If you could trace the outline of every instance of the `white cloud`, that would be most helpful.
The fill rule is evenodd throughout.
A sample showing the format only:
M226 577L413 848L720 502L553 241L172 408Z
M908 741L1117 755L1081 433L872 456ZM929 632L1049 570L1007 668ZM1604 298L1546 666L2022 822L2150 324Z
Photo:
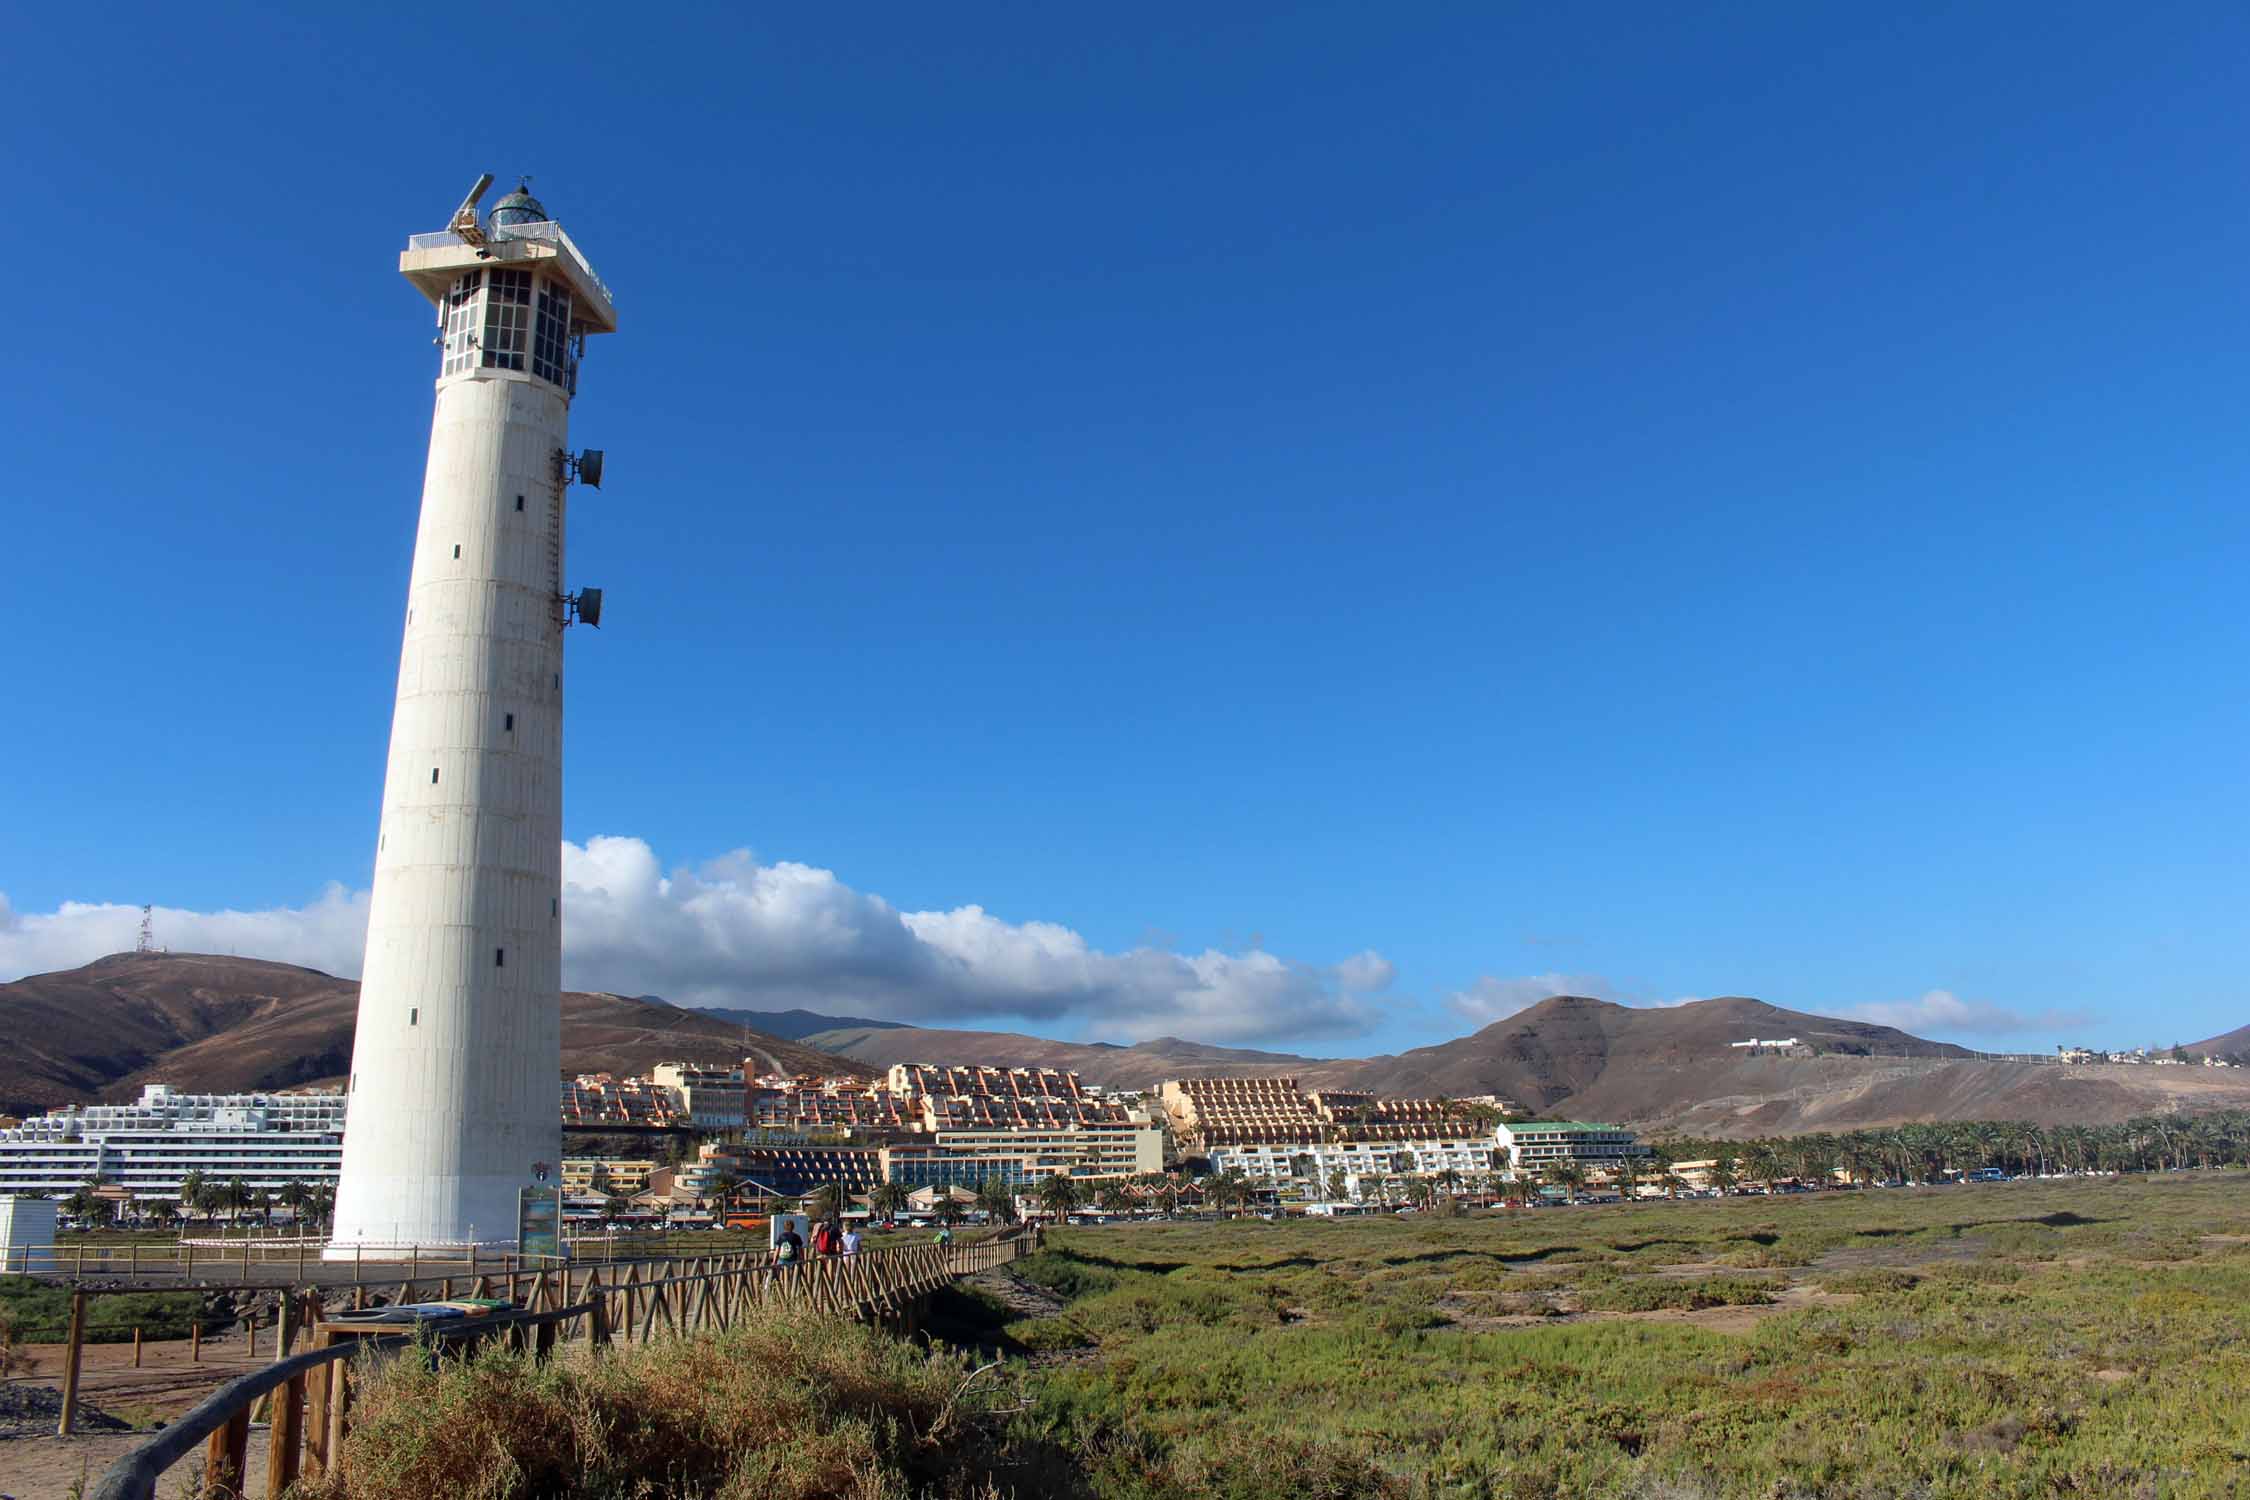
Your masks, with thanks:
M1097 950L1070 928L1046 922L1008 922L974 905L943 911L901 913L878 896L853 890L828 870L792 862L762 864L740 849L696 868L665 871L649 844L631 837L600 837L563 846L565 983L573 988L660 995L679 1004L809 1009L908 1021L1000 1019L1083 1022L1104 1039L1139 1040L1170 1033L1218 1043L1354 1035L1370 1030L1377 1017L1369 997L1389 986L1396 971L1382 955L1366 950L1331 966L1299 963L1263 951L1178 953L1146 945L1115 954ZM357 975L364 941L368 894L332 886L314 904L259 912L156 911L157 941L177 951L233 952ZM139 908L71 903L50 914L15 914L0 897L0 979L73 966L134 946Z
M1552 996L1567 995L1626 1002L1609 980L1599 975L1554 973L1509 978L1481 975L1472 985L1449 996L1446 1004L1453 1012L1480 1026L1501 1020Z
M1950 991L1933 989L1910 1001L1864 1003L1844 1011L1848 1017L1897 1028L1921 1036L1936 1034L2005 1035L2031 1033L2086 1024L2088 1018L2081 1014L2051 1010L2025 1014L1986 1002L1965 1000Z
M302 907L265 910L200 912L157 906L151 914L157 944L175 951L245 955L349 975L357 973L364 947L368 895L331 882L316 901ZM142 915L140 906L65 901L52 913L18 913L0 892L0 980L75 967L101 956L135 948Z

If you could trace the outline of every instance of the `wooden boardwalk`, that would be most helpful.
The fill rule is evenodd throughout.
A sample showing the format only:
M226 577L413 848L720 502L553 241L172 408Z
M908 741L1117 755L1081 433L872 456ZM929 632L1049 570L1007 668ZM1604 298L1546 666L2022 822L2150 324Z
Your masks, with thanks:
M507 1300L510 1311L429 1327L441 1345L495 1338L544 1359L564 1340L580 1340L595 1356L615 1342L709 1335L768 1312L799 1309L910 1326L924 1298L958 1278L1009 1263L1034 1248L1030 1231L1014 1230L966 1244L917 1243L781 1265L768 1252L537 1271L500 1271L472 1277L412 1278L351 1288L355 1304L401 1305L473 1296ZM269 1422L265 1493L279 1498L293 1481L323 1474L348 1431L356 1353L384 1357L413 1346L411 1335L397 1326L341 1321L329 1315L318 1290L304 1289L289 1297L275 1363L227 1382L185 1415L105 1471L92 1493L96 1500L152 1500L158 1478L200 1446L205 1450L207 1500L240 1496L254 1410L263 1404Z

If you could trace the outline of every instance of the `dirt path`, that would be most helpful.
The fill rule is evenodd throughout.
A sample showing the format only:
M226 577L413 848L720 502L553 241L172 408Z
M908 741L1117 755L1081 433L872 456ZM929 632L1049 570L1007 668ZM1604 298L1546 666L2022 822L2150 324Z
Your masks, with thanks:
M150 1342L143 1346L141 1365L136 1369L131 1344L88 1344L82 1352L80 1391L87 1399L120 1418L142 1424L175 1418L221 1383L271 1361L273 1354L269 1337L261 1336L255 1359L239 1333L203 1340L199 1360L192 1359L189 1340ZM60 1387L66 1349L54 1343L20 1346L26 1360L6 1382Z
M69 1500L74 1494L89 1492L107 1466L145 1440L146 1433L110 1433L59 1439L47 1437L0 1440L0 1500ZM193 1494L200 1481L201 1459L192 1457L175 1466L157 1485L158 1500L181 1500ZM267 1430L261 1426L252 1429L248 1463L248 1493L264 1494Z

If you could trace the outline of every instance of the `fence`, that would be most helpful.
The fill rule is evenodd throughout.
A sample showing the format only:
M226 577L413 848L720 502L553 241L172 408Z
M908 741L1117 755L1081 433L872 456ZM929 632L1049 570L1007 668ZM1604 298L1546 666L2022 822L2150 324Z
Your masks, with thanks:
M436 1329L440 1347L499 1336L543 1359L570 1330L596 1355L615 1341L710 1333L769 1309L792 1306L863 1318L896 1314L954 1279L1013 1261L1032 1246L1027 1232L1013 1231L969 1244L909 1244L783 1266L769 1254L742 1254L657 1263L481 1273L461 1295L508 1298L514 1310ZM413 1346L412 1338L325 1320L317 1292L286 1298L275 1363L224 1384L176 1422L110 1467L92 1493L96 1500L151 1500L162 1473L203 1444L206 1464L203 1494L213 1500L241 1495L254 1408L263 1400L269 1407L267 1495L278 1498L298 1478L317 1478L341 1458L355 1383L369 1368L351 1357L386 1358ZM61 1433L68 1434L75 1407L78 1347L88 1291L73 1294L72 1350L66 1368ZM386 1299L393 1305L452 1298L457 1277L400 1280ZM300 1334L313 1344L301 1354L287 1352ZM370 1287L353 1289L354 1305L365 1305Z

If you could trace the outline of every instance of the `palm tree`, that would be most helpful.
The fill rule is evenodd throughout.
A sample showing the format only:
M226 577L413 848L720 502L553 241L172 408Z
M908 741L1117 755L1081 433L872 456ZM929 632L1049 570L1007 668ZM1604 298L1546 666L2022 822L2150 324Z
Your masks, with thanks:
M1349 1174L1339 1165L1331 1169L1328 1175L1327 1188L1330 1201L1339 1202L1344 1201L1348 1194Z
M836 1181L820 1184L807 1199L807 1211L816 1219L824 1220L840 1217L845 1205L846 1195L842 1185Z
M294 1227L301 1233L304 1226L305 1210L311 1198L311 1191L303 1181L293 1178L284 1183L275 1195L276 1201L290 1210Z
M997 1222L1012 1223L1016 1221L1015 1193L1000 1177L993 1176L983 1179L976 1191L976 1206Z
M940 1223L948 1228L959 1224L963 1217L963 1205L954 1197L950 1187L940 1187L933 1206L933 1213Z
M613 1194L604 1199L601 1210L601 1218L606 1225L614 1225L630 1208L628 1201L621 1196Z
M1723 1195L1731 1191L1737 1183L1734 1159L1723 1152L1715 1158L1708 1174L1709 1183Z
M1615 1177L1622 1197L1629 1201L1637 1197L1639 1174L1639 1165L1635 1158L1627 1156L1619 1159L1615 1169Z
M1042 1208L1058 1220L1066 1216L1081 1203L1082 1198L1079 1186L1066 1175L1058 1172L1039 1183L1036 1193Z
M209 1207L207 1196L211 1185L204 1171L198 1167L185 1174L181 1182L179 1197L179 1204L183 1213L202 1213Z
M1291 1158L1291 1175L1298 1180L1315 1180L1318 1168L1316 1158L1308 1153L1298 1153Z
M1105 1212L1116 1214L1130 1214L1136 1206L1136 1201L1122 1183L1113 1181L1103 1184L1096 1192L1095 1199L1096 1205Z
M1178 1211L1180 1198L1177 1184L1167 1177L1157 1191L1156 1202L1161 1213L1167 1220L1175 1217Z
M903 1185L894 1182L884 1181L875 1185L868 1195L871 1211L882 1218L893 1219L906 1207L910 1195Z

